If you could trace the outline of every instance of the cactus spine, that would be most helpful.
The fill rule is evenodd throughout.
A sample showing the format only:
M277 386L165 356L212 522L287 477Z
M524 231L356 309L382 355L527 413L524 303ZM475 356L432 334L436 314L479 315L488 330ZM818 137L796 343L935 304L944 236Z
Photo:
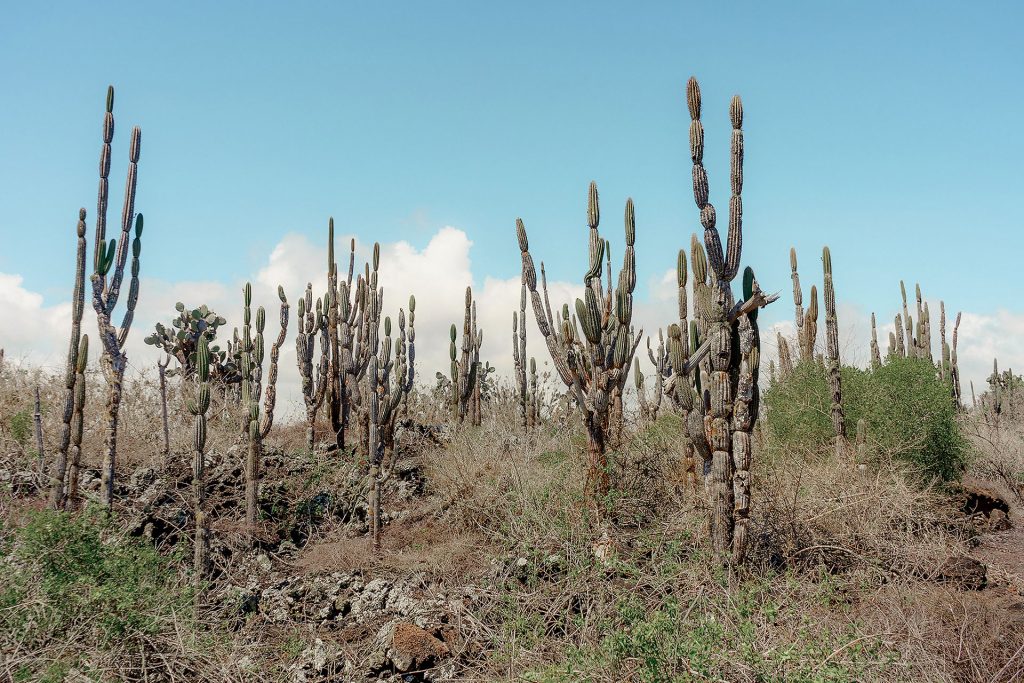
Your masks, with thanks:
M841 368L839 354L838 329L831 257L829 247L823 247L824 299L826 318L826 373L828 378L831 396L831 406L830 410L835 436L835 448L837 459L845 456L847 440L842 394ZM877 348L877 341L872 345Z
M210 404L210 361L209 340L206 335L201 335L197 352L197 384L195 401L189 401L188 410L194 416L193 477L192 485L195 523L194 556L194 576L197 587L201 584L207 565L208 535L205 512L205 483L204 479L205 459L205 446L207 434L207 426L206 413Z
M315 424L316 416L323 403L328 385L331 381L329 374L329 365L331 349L327 321L323 313L323 301L317 298L314 310L312 294L312 284L308 283L303 297L298 300L296 355L306 413L306 447L311 453L315 445ZM314 377L313 361L319 336L321 353Z
M134 210L137 178L137 166L141 144L141 133L138 127L133 128L129 150L129 162L121 223L121 237L106 243L106 221L109 190L110 151L114 130L113 106L114 88L109 86L103 129L103 145L101 153L95 245L94 272L91 277L93 307L97 315L100 341L103 349L101 364L108 387L107 408L107 422L102 469L101 503L109 510L113 502L116 461L118 418L122 394L123 378L127 363L124 347L130 329L139 292L139 262L143 224L143 214L136 215ZM119 298L129 251L132 255L130 288L125 311L119 328L114 326L112 317ZM130 239L134 223L134 239Z
M606 452L606 439L609 426L609 406L613 391L617 388L620 392L625 383L643 330L635 335L629 327L632 315L632 293L635 286L635 262L632 249L635 237L635 225L632 201L628 199L625 215L626 250L617 288L609 277L606 292L602 278L602 263L606 245L598 230L600 216L596 183L591 182L588 192L589 267L584 277L585 297L575 301L576 319L570 319L567 305L557 319L552 315L543 263L541 267L543 302L537 288L537 274L529 247L526 230L521 218L516 221L517 236L522 258L522 278L530 292L533 311L556 371L583 412L587 435L587 454L586 498L593 514L600 519L604 516L610 484Z
M282 287L277 287L280 301L280 328L277 338L272 346L262 418L259 402L263 389L264 334L266 313L262 305L257 309L255 320L255 337L252 333L252 319L251 308L252 292L250 283L246 283L243 292L243 326L241 344L242 381L241 396L245 411L244 428L248 444L245 466L246 523L251 533L255 531L258 510L259 461L262 454L262 443L271 430L276 399L276 387L279 353L286 336L289 306Z

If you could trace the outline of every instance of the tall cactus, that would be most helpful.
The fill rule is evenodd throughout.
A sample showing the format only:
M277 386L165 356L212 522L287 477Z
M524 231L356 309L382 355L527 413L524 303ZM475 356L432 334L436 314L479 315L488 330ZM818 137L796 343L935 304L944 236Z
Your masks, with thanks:
M790 256L791 276L793 288L793 295L795 311L795 321L797 332L797 338L801 359L806 359L807 357L803 355L805 347L804 336L804 313L802 295L802 291L798 271L798 262L795 247L790 247Z
M251 283L246 283L243 292L243 326L241 344L242 380L241 392L245 415L243 423L248 445L245 467L246 524L251 532L255 530L258 508L259 463L263 441L271 430L276 399L276 386L280 348L286 337L289 307L283 288L279 286L280 312L279 316L280 330L271 350L269 370L267 375L266 392L261 421L260 398L263 391L263 377L265 310L261 305L257 310L255 318L255 338L252 333L251 302L252 298Z
M710 455L711 530L712 546L723 560L730 556L733 563L742 563L746 553L750 485L751 435L758 413L757 373L760 353L755 311L777 299L763 295L751 269L746 269L743 280L744 300L735 304L730 284L739 271L742 246L743 122L742 102L738 96L733 97L729 108L732 130L730 153L731 197L729 207L728 237L725 249L716 226L716 212L709 200L708 177L703 165L704 132L701 120L701 97L698 82L692 77L687 84L687 103L691 119L690 134L694 197L704 229L704 244L711 277L710 293L705 304L698 303L698 317L702 319L707 332L698 332L703 340L686 361L678 357L672 362L684 372L704 354L708 354L710 365L707 381L694 382L694 386L703 386L700 409L703 419L687 419L687 427L695 448L706 460ZM677 354L685 347L680 334L670 331ZM816 309L815 292L812 287L812 308ZM693 411L690 416L698 418L698 411Z
M529 364L530 368L529 381L529 393L527 397L527 428L534 428L540 424L540 407L541 399L535 358L531 356Z
M106 222L109 191L110 147L114 131L113 105L114 91L112 85L108 89L103 131L103 146L101 154L95 246L94 272L91 277L93 307L97 315L97 324L102 347L101 366L108 386L107 419L102 470L101 502L108 510L113 504L116 461L118 419L122 394L123 376L128 363L124 348L131 325L139 293L139 262L143 224L143 216L134 212L137 177L137 166L141 144L141 133L138 127L133 128L129 150L129 162L121 223L121 237L106 243ZM125 312L119 327L113 326L112 317L119 298L129 251L132 255L130 287ZM134 239L130 239L134 224Z
M316 416L323 403L328 385L331 381L329 374L329 363L331 351L327 320L323 312L323 301L317 298L314 310L312 294L312 284L308 283L303 297L298 300L296 347L296 360L301 380L301 385L306 412L306 447L311 453L315 445L315 424ZM315 376L313 362L318 336L320 340L321 352Z
M61 509L65 506L67 499L65 486L75 415L76 382L78 377L79 353L81 342L81 323L84 306L86 251L86 211L83 207L79 212L79 217L76 228L77 240L75 267L75 278L72 297L72 323L64 382L65 400L62 415L62 427L53 470L50 479L50 505L55 509Z
M792 355L787 340L779 333L777 333L777 341L779 360L779 367L780 379L783 381L791 375L793 370L793 366Z
M876 318L874 312L871 313L871 341L870 345L871 361L871 365L872 369L878 369L881 365L881 358L880 349L877 336Z
M407 335L404 309L399 310L397 339L393 347L391 322L390 318L385 318L383 343L379 339L379 327L373 327L369 340L370 357L367 375L369 412L368 447L370 470L370 485L369 508L373 551L379 552L381 545L382 513L382 487L393 474L397 458L395 443L395 428L402 398L408 395L414 383L415 335L415 298L411 296L409 302L409 326ZM383 306L379 300L376 305Z
M165 354L164 359L157 361L158 375L158 382L161 404L162 442L162 449L161 453L166 460L170 453L170 441L169 420L167 404L167 397L166 374L167 368L170 363L170 354Z
M88 335L82 335L76 361L74 391L68 466L67 471L67 486L65 499L62 505L66 508L76 508L78 501L83 432L84 428L84 409L86 390L86 378L85 373L87 364L89 339Z
M952 336L951 359L951 372L955 404L959 409L962 404L962 395L960 373L958 363L957 351L958 341L958 332L961 321L962 312L958 312L955 321Z
M586 497L592 512L599 518L604 515L610 488L610 478L606 456L606 441L609 419L609 405L613 390L625 385L642 330L635 334L630 328L632 317L632 293L635 286L635 261L632 250L627 247L617 286L612 282L602 283L603 256L607 245L598 232L600 216L596 183L591 182L588 192L589 267L584 276L585 297L575 301L576 319L570 319L567 305L557 318L552 315L543 263L541 269L543 302L537 288L537 275L524 223L520 218L515 223L522 260L522 278L530 292L533 311L558 375L569 389L582 411L587 432L587 456ZM635 221L632 200L628 200L625 213L626 244L631 248L635 238Z
M513 348L514 372L517 399L520 413L521 426L525 428L530 427L528 397L526 343L527 339L526 330L526 312L527 290L525 283L521 283L519 312L513 311L513 329L512 336Z
M450 329L450 354L451 362L450 375L453 418L461 422L469 415L471 424L480 425L479 405L481 376L480 350L484 333L476 327L476 305L473 299L471 287L466 286L461 348L459 351L457 328L453 322Z
M903 316L902 319L906 335L906 353L907 357L918 357L918 348L913 321L908 308L906 290L904 282L901 279L900 284Z
M904 335L903 319L900 314L895 314L894 321L895 351L897 357L904 358L908 356L909 345L908 345Z
M194 416L193 477L192 483L195 527L194 552L194 576L197 587L201 584L207 568L208 534L205 507L205 448L207 433L207 424L206 413L210 404L210 359L209 340L205 335L200 337L197 353L197 376L196 398L187 405L189 412Z
M656 421L659 411L663 392L664 380L667 370L667 353L665 349L664 336L659 328L659 342L656 356L650 345L650 336L647 340L648 355L655 368L654 377L655 381L653 393L650 399L647 395L644 376L639 366L639 358L634 358L634 380L641 416L648 421Z
M826 372L830 388L831 400L830 412L835 436L835 450L837 458L844 458L847 450L847 435L842 393L841 368L839 353L838 329L831 257L829 248L825 245L822 256L824 279L824 301L826 316Z

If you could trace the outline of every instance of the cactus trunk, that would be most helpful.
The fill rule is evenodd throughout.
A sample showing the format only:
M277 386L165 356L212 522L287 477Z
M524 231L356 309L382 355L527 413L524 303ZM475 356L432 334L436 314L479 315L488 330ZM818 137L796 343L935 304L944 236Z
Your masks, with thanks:
M835 437L835 452L838 459L846 457L847 445L847 436L843 403L841 373L839 353L837 316L830 250L827 246L823 248L824 301L826 316L826 371L830 388L831 400L830 413Z

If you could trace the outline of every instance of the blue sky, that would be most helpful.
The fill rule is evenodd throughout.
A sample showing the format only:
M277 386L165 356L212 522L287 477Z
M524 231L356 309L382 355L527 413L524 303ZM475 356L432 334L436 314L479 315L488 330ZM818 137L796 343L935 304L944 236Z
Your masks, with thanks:
M55 3L6 3L0 34L0 188L0 272L18 274L49 303L67 299L77 207L93 212L104 90L109 82L118 88L112 195L119 200L130 125L144 129L137 208L147 214L142 271L151 278L236 280L254 272L285 233L301 233L320 244L329 215L365 240L406 240L421 248L440 227L451 224L469 233L474 278L517 276L514 218L525 218L536 257L546 260L551 277L576 282L584 273L586 185L595 178L601 190L605 231L621 250L620 212L627 195L636 201L639 282L663 273L699 224L691 193L684 83L692 73L702 81L712 199L721 208L728 202L728 101L733 92L743 95L746 110L745 263L754 266L765 289L785 292L773 319L790 316L787 248L798 246L806 282L820 281L819 248L832 247L839 297L882 312L896 308L899 278L918 281L952 310L1021 312L1015 293L1022 246L1023 117L1024 11L1020 3L883 2L717 3L386 2L332 3Z

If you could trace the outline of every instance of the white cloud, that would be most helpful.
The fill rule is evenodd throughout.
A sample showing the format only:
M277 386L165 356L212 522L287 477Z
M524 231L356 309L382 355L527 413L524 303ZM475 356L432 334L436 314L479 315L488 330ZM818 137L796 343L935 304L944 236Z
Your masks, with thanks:
M399 307L406 308L409 294L416 294L417 372L419 382L433 383L435 371L448 372L448 327L454 322L461 328L465 286L473 286L479 325L484 331L483 357L507 377L512 373L512 311L519 310L520 278L501 279L474 274L471 260L472 242L464 231L448 226L439 229L422 249L404 240L381 245L380 281L385 291L385 314L396 317ZM325 291L326 244L314 244L304 235L288 234L270 251L265 264L252 275L254 305L267 307L267 344L277 335L277 284L283 285L291 305L288 335L282 348L279 394L282 413L295 414L301 404L294 346L296 302L311 277L316 296ZM7 358L62 371L70 322L70 304L64 301L47 307L41 294L25 289L21 275L0 273L0 347L6 348ZM228 320L226 336L240 322L242 281L163 281L143 278L139 303L127 350L132 368L140 371L153 367L159 354L142 340L157 321L167 322L174 314L174 302L181 301L192 307L204 302ZM1000 358L1000 366L1024 370L1024 348L1015 342L1024 335L1024 314L1001 310L988 314L965 313L960 330L959 355L965 394L970 380L982 392L994 356ZM646 293L638 291L633 325L656 337L657 329L677 318L675 271L671 269L648 280ZM870 314L860 305L839 301L840 341L844 362L866 367L869 361ZM765 359L777 359L776 330L792 340L796 328L786 311L778 311L784 319L761 330ZM549 363L546 347L539 333L531 304L527 301L528 351L543 366ZM552 280L549 290L552 308L573 302L582 292L582 284ZM343 279L347 273L349 236L338 236L336 256ZM880 315L877 335L884 356L893 320L885 314ZM372 253L372 243L357 240L356 267L358 273ZM87 300L82 330L95 335L95 317ZM819 319L819 346L824 340L824 319ZM785 296L773 307L792 308ZM638 354L646 366L647 354L642 346ZM95 358L99 350L94 343L91 355ZM534 254L538 266L544 254Z

